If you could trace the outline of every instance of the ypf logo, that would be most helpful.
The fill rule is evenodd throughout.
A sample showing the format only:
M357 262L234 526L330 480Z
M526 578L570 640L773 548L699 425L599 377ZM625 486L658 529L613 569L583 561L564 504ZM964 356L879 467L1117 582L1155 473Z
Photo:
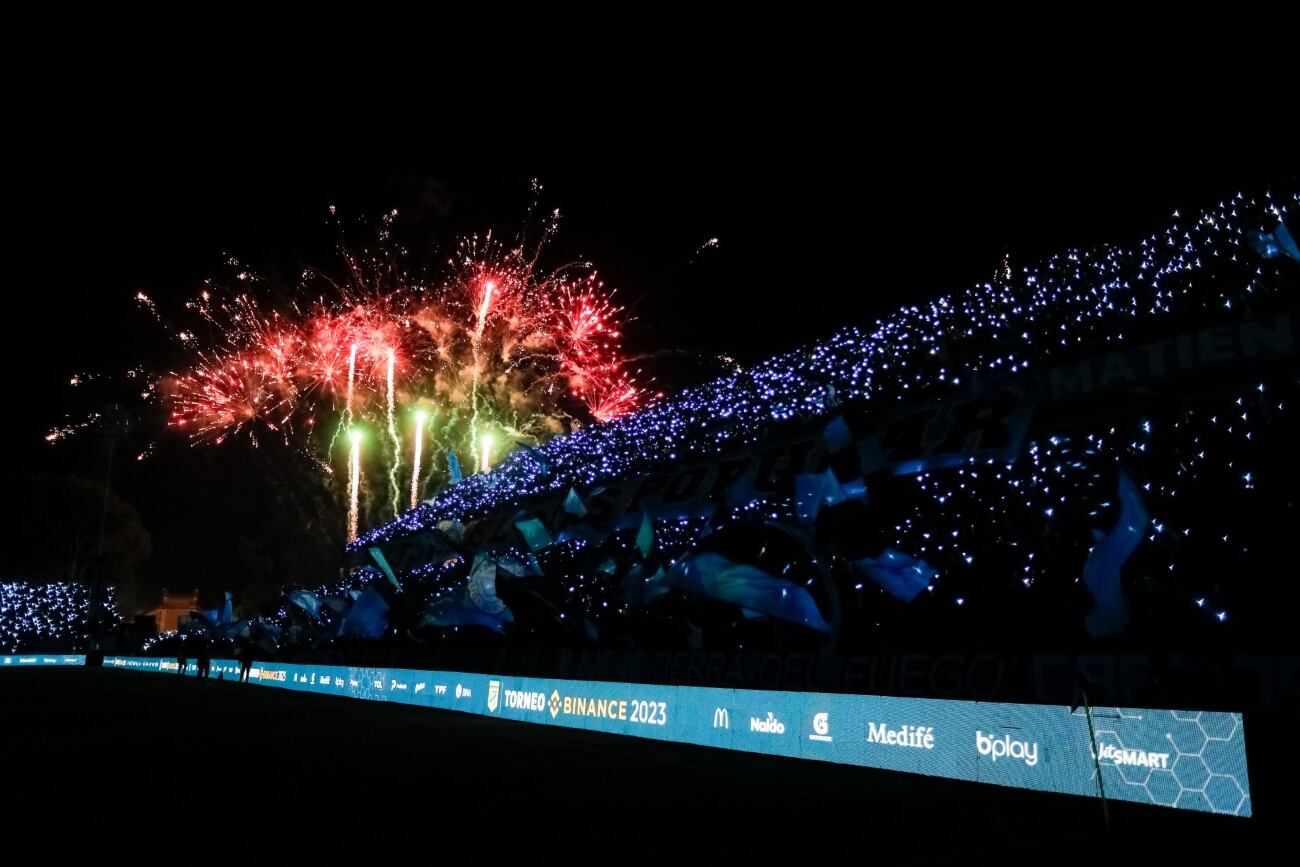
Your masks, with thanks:
M729 729L730 726L728 709L724 707L719 707L715 709L713 716L713 728Z
M489 683L487 699L487 707L490 712L494 713L498 710L500 697L500 681L492 680Z
M980 755L989 756L994 763L1000 758L1009 757L1024 761L1027 766L1032 767L1036 765L1038 760L1038 744L1033 742L1013 740L1010 735L1004 735L1001 739L991 735L986 735L977 730L976 737L977 750Z

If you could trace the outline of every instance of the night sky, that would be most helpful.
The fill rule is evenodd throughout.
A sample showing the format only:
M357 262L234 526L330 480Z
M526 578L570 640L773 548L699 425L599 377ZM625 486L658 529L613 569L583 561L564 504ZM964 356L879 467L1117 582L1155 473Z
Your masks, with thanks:
M1131 241L1160 225L1172 210L1209 204L1236 192L1295 182L1299 146L1292 105L1258 82L1276 81L1276 70L1255 63L1209 72L1199 57L1104 65L1066 57L1054 64L955 65L929 85L922 68L845 60L748 76L722 66L692 83L668 87L649 74L558 89L542 101L472 89L453 99L444 83L424 101L414 92L366 101L348 91L304 97L290 88L235 100L208 82L187 103L94 83L73 101L23 103L21 158L10 161L9 338L3 343L11 404L3 434L11 471L102 475L103 459L89 442L49 447L41 434L86 404L65 386L71 373L170 363L157 326L130 301L141 290L173 314L231 254L261 271L294 274L303 264L332 265L328 204L354 222L396 207L412 232L448 250L458 232L518 229L536 177L544 186L541 204L565 215L546 262L592 259L636 318L626 336L632 351L684 350L672 359L648 359L644 365L666 391L708 376L719 353L749 361L989 277L1006 256L1019 265L1071 245ZM238 442L214 456L172 441L151 461L119 463L113 486L141 512L155 547L141 586L201 587L209 594L230 585L229 540L239 537L245 558L274 560L275 512ZM720 246L691 255L712 236Z

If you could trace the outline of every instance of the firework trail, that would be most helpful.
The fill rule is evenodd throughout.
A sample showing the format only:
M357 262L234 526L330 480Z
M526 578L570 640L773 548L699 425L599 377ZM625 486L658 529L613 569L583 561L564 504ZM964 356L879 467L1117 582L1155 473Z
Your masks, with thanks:
M415 436L410 491L410 508L415 508L419 502L419 482L422 460L423 433L427 416L424 410L418 410L415 414Z
M359 499L361 460L361 432L357 429L351 429L349 435L351 445L349 465L349 502L348 525L348 541L352 542L357 538L359 526Z

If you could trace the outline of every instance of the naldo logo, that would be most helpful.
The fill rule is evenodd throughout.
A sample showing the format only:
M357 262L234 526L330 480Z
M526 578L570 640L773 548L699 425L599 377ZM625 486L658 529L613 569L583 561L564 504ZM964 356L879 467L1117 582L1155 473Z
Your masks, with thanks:
M765 718L755 717L750 717L750 731L768 734L784 734L786 730L786 726L769 711Z
M1035 766L1038 761L1038 743L1015 740L1009 735L1005 735L1000 738L993 735L986 735L977 730L976 735L976 743L978 754L985 756L989 756L994 763L1000 758L1008 757L1021 760L1028 766Z

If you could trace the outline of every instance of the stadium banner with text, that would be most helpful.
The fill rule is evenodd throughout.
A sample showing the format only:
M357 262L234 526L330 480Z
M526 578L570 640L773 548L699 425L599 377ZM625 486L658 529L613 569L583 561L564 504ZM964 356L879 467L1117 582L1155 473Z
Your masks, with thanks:
M565 680L402 669L302 665L266 662L252 664L248 681L267 686L466 712L520 721L845 764L1050 792L1108 798L1249 817L1251 806L1241 713L1093 707L1091 732L1085 708L930 699ZM106 657L105 668L176 673L181 669L176 659ZM229 660L212 660L212 677L238 677L239 665ZM191 659L184 673L193 677L198 663Z
M23 655L0 655L0 668L11 667L54 666L85 666L86 655L48 654L25 654Z

